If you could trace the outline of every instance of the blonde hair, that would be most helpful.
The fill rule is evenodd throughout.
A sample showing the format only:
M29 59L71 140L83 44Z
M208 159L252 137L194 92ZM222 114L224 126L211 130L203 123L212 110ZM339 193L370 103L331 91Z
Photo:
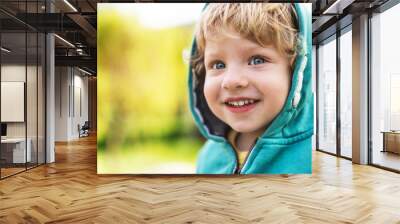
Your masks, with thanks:
M297 16L293 5L289 3L210 3L204 11L201 19L196 29L195 35L197 46L197 52L192 59L192 66L195 71L196 76L202 76L205 74L204 59L204 51L207 39L211 35L224 33L224 31L231 30L235 31L245 38L255 42L264 47L269 46L273 46L280 54L287 55L292 69L298 50L298 39Z

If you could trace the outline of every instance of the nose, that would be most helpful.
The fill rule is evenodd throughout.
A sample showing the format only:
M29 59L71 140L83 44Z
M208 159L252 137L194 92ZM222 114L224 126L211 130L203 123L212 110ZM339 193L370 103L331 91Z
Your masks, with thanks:
M245 75L238 69L229 69L224 75L224 77L222 83L222 88L229 90L233 90L243 88L248 86L248 81Z

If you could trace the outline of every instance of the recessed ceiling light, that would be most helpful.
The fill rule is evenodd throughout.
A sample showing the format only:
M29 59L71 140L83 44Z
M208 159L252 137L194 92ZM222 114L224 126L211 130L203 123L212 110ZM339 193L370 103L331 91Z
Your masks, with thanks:
M73 10L73 11L78 12L78 11L71 3L66 0L63 1Z
M10 53L12 51L4 47L1 47L1 51L3 51L7 53Z
M53 35L65 43L73 48L75 48L75 45L74 45L65 39L60 36L56 34Z
M353 3L356 0L337 0L331 4L328 8L324 10L322 14L326 15L327 14L342 14L344 9Z
M84 73L90 76L91 76L93 75L89 72L78 67L78 71L79 70Z

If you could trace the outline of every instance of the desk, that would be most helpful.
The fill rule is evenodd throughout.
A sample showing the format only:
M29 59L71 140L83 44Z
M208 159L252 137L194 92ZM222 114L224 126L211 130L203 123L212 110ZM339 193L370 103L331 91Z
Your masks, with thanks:
M384 131L380 133L383 133L383 151L381 152L390 152L400 154L400 131Z
M7 138L5 139L1 139L2 150L1 154L4 159L6 159L7 162L12 163L20 163L31 162L31 146L32 142L30 138L27 138L27 143L28 141L26 153L25 155L25 138ZM27 159L27 161L24 160Z

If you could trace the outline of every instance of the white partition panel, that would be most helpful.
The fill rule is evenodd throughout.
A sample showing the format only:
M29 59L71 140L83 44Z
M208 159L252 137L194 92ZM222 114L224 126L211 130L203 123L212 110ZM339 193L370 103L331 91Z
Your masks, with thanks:
M1 82L1 122L24 122L24 82Z

